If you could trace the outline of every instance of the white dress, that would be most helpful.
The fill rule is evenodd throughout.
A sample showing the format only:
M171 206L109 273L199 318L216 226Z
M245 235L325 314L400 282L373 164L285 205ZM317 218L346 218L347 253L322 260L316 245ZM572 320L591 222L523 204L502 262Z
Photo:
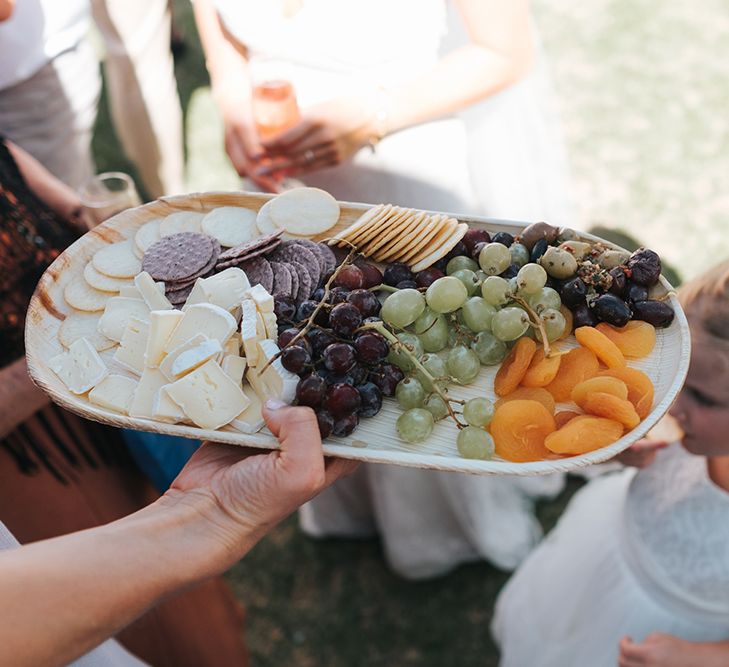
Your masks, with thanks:
M542 219L568 224L566 164L544 66L540 60L532 76L464 113L433 121L392 134L379 143L375 152L363 147L350 162L303 177L306 183L327 189L338 199L373 203L386 202L426 209L532 221ZM485 558L505 569L515 568L538 541L542 533L533 512L534 498L557 495L563 484L562 476L533 478L479 477L378 465L362 465L355 476L342 480L301 510L301 527L310 535L365 536L380 533L389 563L401 575L416 578L439 575L466 561ZM285 20L282 0L215 0L226 29L256 57L266 55L286 61L301 108L338 96L395 87L433 66L444 51L465 41L445 0L304 0L300 10Z
M595 480L577 494L556 527L509 581L498 599L492 631L502 650L502 667L520 667L533 664L542 667L616 667L620 640L626 634L639 643L651 632L668 633L690 641L715 641L729 639L729 494L714 484L708 475L705 457L690 455L677 442L659 454L654 464L638 472L628 470Z

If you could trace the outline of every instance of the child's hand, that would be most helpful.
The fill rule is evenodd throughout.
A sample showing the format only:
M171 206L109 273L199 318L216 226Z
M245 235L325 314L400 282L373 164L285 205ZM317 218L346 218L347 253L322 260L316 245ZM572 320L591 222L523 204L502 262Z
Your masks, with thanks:
M649 466L654 460L658 451L665 448L668 444L666 441L643 438L635 443L614 458L624 465L642 468Z
M625 637L620 641L619 667L694 667L698 665L705 667L721 666L729 664L729 649L726 642L708 642L704 643L687 641L674 636L660 633L650 633L642 643L634 643L630 637Z

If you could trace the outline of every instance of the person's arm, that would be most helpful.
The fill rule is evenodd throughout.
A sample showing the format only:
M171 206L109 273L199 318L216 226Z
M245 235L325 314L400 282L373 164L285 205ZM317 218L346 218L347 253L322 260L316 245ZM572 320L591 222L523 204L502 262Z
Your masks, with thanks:
M59 216L75 226L81 233L89 230L81 221L81 213L82 207L80 199L76 192L53 175L39 162L24 150L10 141L5 141L6 145L17 165L20 172L30 189L42 201Z
M681 639L674 636L660 633L650 633L642 643L634 643L629 637L625 637L620 641L619 667L694 667L698 665L702 667L726 667L729 663L729 641L703 642L692 642Z
M367 143L402 129L438 118L465 108L498 92L525 76L532 66L534 59L534 38L527 0L456 0L464 23L468 26L470 42L446 55L430 69L402 86L370 93L361 98L342 98L326 102L307 111L301 122L277 138L263 143L267 150L280 156L266 171L282 171L292 173L317 169L342 162Z
M0 440L32 415L50 402L48 396L32 382L28 374L25 357L22 357L14 362L0 369Z
M234 446L205 444L198 450L163 497L145 509L108 525L0 553L0 644L3 656L11 657L14 667L67 664L108 638L166 596L224 571L250 550L261 537L277 523L340 476L354 470L353 462L335 459L324 462L316 417L309 408L280 407L270 402L265 411L268 426L281 443L281 450L263 453Z

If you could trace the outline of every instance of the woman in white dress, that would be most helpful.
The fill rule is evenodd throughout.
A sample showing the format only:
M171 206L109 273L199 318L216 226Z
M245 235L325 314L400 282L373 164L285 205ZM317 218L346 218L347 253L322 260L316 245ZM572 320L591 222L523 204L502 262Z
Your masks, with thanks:
M277 186L272 176L284 174L323 188L341 200L392 203L424 209L570 224L564 153L543 62L526 0L457 0L455 13L441 0L195 0L195 11L216 98L225 122L227 152L238 172L271 189ZM542 535L533 512L534 498L559 493L562 477L525 479L477 477L364 464L356 474L301 512L302 527L311 535L365 536L380 532L390 565L405 577L437 576L464 561L486 558L502 568L515 568ZM252 120L249 65L264 56L284 61L301 109L301 120L275 138L261 143ZM451 30L460 19L468 32Z
M685 385L672 411L685 435L657 455L655 463L639 471L627 470L595 480L577 494L555 529L522 565L503 590L497 604L492 631L501 648L503 667L538 664L542 667L656 665L682 667L729 665L729 431L729 263L725 263L685 289L682 296L690 323L693 340L691 364Z

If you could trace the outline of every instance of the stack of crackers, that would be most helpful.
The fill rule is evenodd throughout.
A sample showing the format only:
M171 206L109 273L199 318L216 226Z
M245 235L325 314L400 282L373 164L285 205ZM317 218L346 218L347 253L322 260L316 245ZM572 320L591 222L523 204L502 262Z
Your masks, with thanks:
M430 266L448 254L465 235L468 225L444 214L430 214L426 212L397 206L381 204L370 209L346 229L336 235L329 241L330 245L354 247L362 254L380 262L402 262L408 264L413 272L417 272Z

